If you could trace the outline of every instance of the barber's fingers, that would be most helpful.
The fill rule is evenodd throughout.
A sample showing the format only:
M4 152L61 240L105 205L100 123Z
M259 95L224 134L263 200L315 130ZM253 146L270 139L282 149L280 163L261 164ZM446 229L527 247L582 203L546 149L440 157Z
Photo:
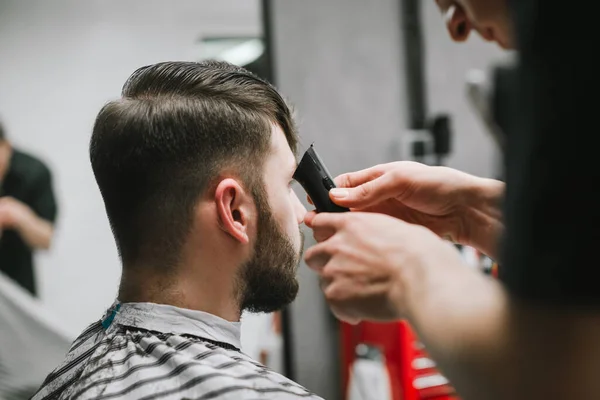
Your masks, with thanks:
M325 291L330 284L331 284L333 280L328 276L324 276L320 274L318 276L319 281L319 285L322 291Z
M320 289L323 292L333 314L340 320L352 324L356 324L360 322L359 319L349 316L345 309L336 305L329 303L329 299L332 288L332 286L335 291L335 287L340 285L335 282L336 277L327 270L325 268L331 257L325 253L318 252L312 255L308 256L307 261L309 267L317 271Z
M332 247L330 241L324 241L326 242L319 243L306 250L304 257L304 259L308 267L314 270L320 274L327 263L328 263L332 256Z
M303 222L309 227L311 227L311 225L312 221L317 214L316 211L309 211L305 214Z
M396 196L399 190L396 174L389 173L385 173L373 179L351 187L341 187L335 188L330 191L330 198L338 205L354 209L358 208L363 209L367 207L372 206L383 201ZM346 179L354 179L352 178L343 178Z
M336 232L334 229L322 228L323 229L319 229L313 230L313 236L317 243L323 242L331 238Z
M358 317L356 310L347 303L340 302L336 301L336 291L343 290L342 287L348 283L343 281L345 279L339 277L336 279L329 275L320 275L321 288L332 312L336 317L337 319L350 324L355 325L361 322L361 318Z
M386 169L384 165L378 165L373 167L372 167L358 171L342 174L338 176L334 179L335 184L340 188L353 188L360 185L373 180L381 176L385 173Z
M333 313L339 320L355 325L361 322L361 318L357 316L353 308L339 301L341 292L348 293L349 282L345 274L340 273L340 269L333 265L332 256L336 251L335 242L329 241L320 243L308 249L305 255L305 260L308 266L317 272L319 277L319 285Z
M330 306L331 310L338 320L345 322L352 325L358 325L361 321L361 319L356 317L351 316L345 309L331 305Z
M313 227L313 235L314 239L318 242L322 242L328 239L336 233L335 229L331 228L324 228L314 229ZM304 218L304 221L307 226L312 228L312 221L316 215L315 211L311 211L306 214Z
M344 226L345 222L351 215L347 213L329 213L325 212L319 213L314 212L310 212L306 214L304 219L304 223L310 228L314 230L323 229L331 229L335 231L339 230Z

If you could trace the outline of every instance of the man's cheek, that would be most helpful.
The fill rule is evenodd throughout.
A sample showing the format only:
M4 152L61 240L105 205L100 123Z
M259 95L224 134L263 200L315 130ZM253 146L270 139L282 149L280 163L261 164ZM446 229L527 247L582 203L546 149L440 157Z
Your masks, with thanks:
M292 230L291 237L293 241L296 250L299 252L301 251L304 245L304 237L303 233L297 224L291 228Z

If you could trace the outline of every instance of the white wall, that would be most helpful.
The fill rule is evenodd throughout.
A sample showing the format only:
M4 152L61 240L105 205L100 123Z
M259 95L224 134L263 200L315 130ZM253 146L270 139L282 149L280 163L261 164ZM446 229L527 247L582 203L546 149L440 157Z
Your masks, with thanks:
M42 300L60 319L60 323L75 333L98 317L115 298L120 272L119 260L100 196L95 183L88 158L88 142L95 116L104 102L118 97L124 80L138 67L163 60L189 59L194 49L194 42L203 35L261 34L260 3L256 0L130 0L126 1L112 0L3 0L0 4L0 116L13 142L45 159L53 170L60 209L56 239L52 251L38 259L38 283ZM247 332L257 320L249 319ZM246 343L252 344L252 338L246 334Z

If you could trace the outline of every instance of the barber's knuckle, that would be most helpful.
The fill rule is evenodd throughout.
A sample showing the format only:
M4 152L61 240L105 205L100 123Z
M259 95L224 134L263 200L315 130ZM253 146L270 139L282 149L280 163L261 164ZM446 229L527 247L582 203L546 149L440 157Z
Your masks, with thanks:
M311 247L307 249L306 250L304 253L304 259L306 260L310 260L312 258L314 251L314 247Z
M328 264L324 270L326 270L326 272L331 279L337 279L341 277L344 275L344 271L345 269L343 264L341 264L335 260Z
M319 223L320 225L321 220L321 216L320 214L316 214L312 219L313 231L317 232L320 228Z
M330 259L328 263L323 267L320 274L323 279L328 279L330 280L334 277L332 276L334 263L335 262Z
M332 239L330 239L330 241L328 245L328 251L332 256L340 254L342 252L343 248L342 244L340 240Z
M351 174L346 173L341 175L336 179L338 186L345 187L351 187L352 180L351 179Z
M351 232L360 232L363 227L366 220L373 215L361 214L359 214L352 215L352 218L349 218L347 222L346 229Z
M348 214L344 215L340 215L337 217L336 226L336 232L337 234L341 233L346 229L348 222L348 220L352 218L352 214Z
M338 238L333 238L335 239L331 239L331 241L329 244L329 251L331 255L338 255L338 256L344 253L346 246L346 245L342 239Z
M335 305L340 303L342 299L342 292L339 287L340 286L334 285L329 285L324 291L324 295L327 301L330 303Z
M341 237L346 237L348 232L352 232L355 227L356 227L356 223L355 218L347 218L343 223L343 232L341 232L340 237L337 242L336 245L337 245L339 250L341 250L342 246L343 246L344 242Z
M308 266L312 267L318 264L319 262L320 257L321 253L310 249L310 253L307 249L307 253L305 255L305 262L306 262Z
M358 187L358 195L363 198L365 198L369 196L372 192L373 188L373 184L370 182L366 182Z
M320 233L315 231L313 234L313 236L315 240L317 243L321 243L326 237L327 236L323 233Z
M335 306L330 304L330 309L332 313L333 313L335 317L341 320L345 319L346 317L345 313L342 310Z
M322 273L320 273L318 279L321 290L325 291L327 287L331 284L332 280Z
M315 267L315 262L314 258L309 256L305 256L305 262L308 267L311 268Z
M406 170L409 166L410 165L399 163L398 164L393 167L395 168L390 169L387 173L390 179L390 180L395 182L401 179Z
M319 227L314 227L312 230L312 235L318 243L318 239L322 234L322 229L318 228Z

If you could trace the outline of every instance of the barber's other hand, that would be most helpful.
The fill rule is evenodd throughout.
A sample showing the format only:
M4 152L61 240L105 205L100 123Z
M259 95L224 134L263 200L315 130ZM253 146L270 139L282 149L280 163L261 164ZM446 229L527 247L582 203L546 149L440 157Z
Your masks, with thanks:
M504 184L498 181L480 178L446 167L434 167L414 162L404 161L378 165L367 169L338 176L335 181L338 188L330 191L330 197L336 203L356 211L375 212L389 215L413 224L423 225L440 236L465 245L472 245L494 258L497 239L502 229L500 201L504 191Z
M320 275L322 289L333 312L339 319L351 323L357 323L362 320L383 321L397 320L405 317L410 296L411 287L405 286L409 276L423 275L426 268L443 268L449 262L462 262L456 249L427 229L417 225L413 225L388 216L374 213L317 213L312 212L307 214L305 222L313 231L318 244L308 249L305 254L305 260L308 266Z

